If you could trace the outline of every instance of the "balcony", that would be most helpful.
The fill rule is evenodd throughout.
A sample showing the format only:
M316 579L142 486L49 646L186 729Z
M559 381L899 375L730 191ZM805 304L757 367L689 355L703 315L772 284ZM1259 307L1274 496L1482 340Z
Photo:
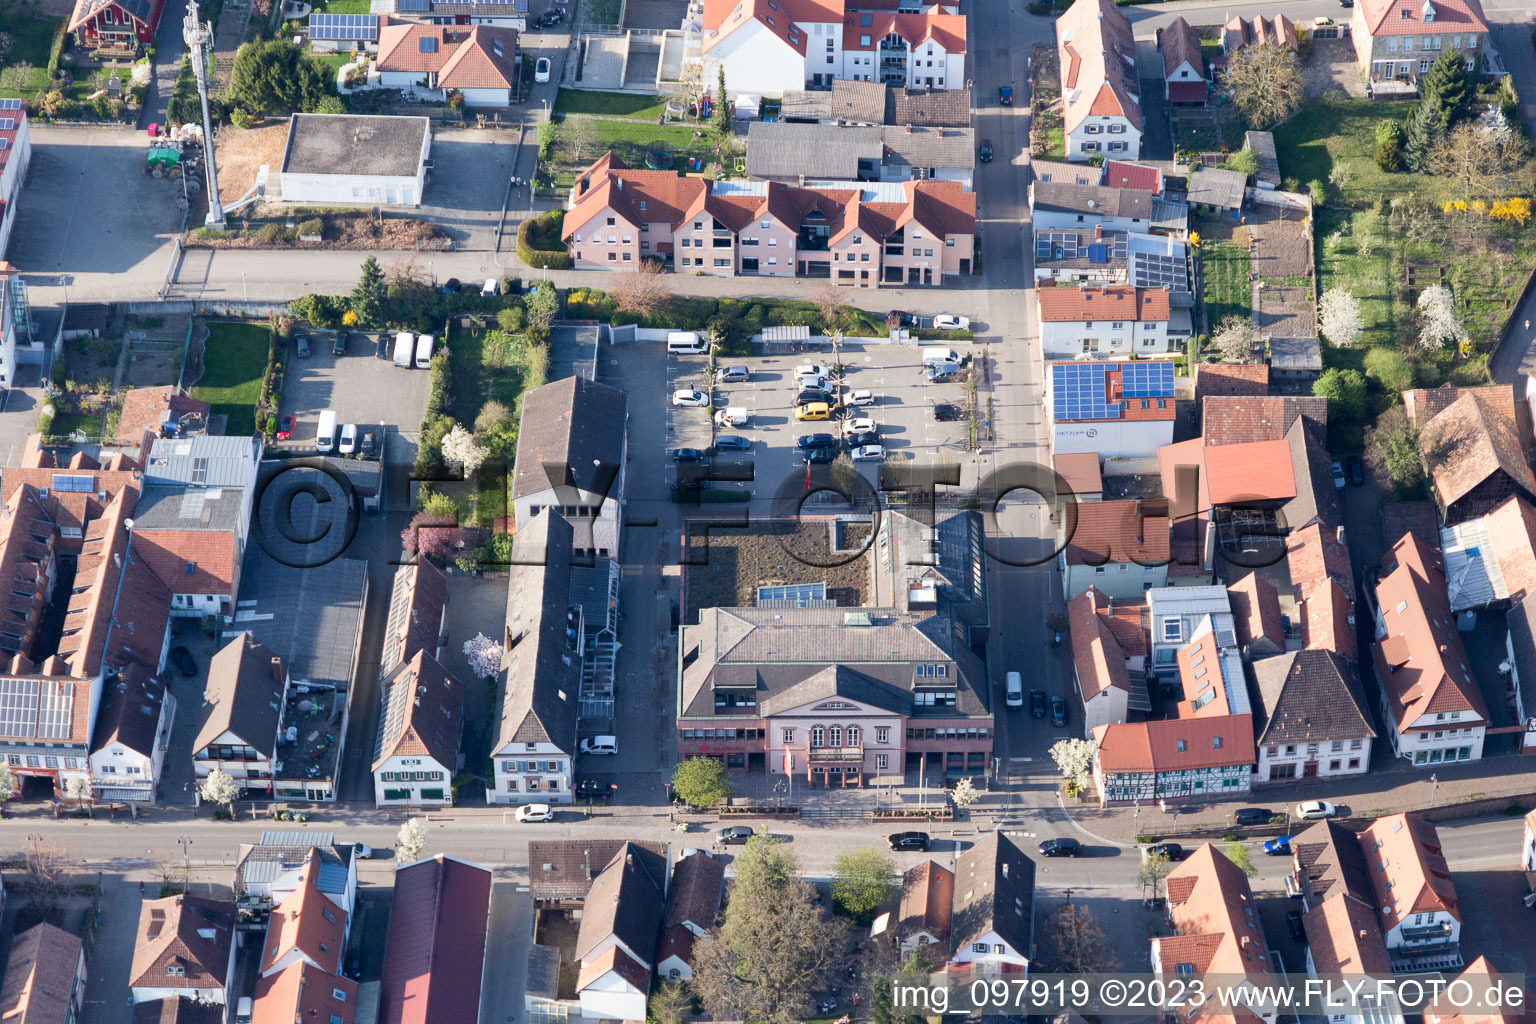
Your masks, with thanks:
M801 251L829 251L829 237L825 234L808 233L803 231L799 235L797 241L797 249Z
M840 748L813 748L808 751L808 759L811 764L846 763L863 763L863 751L861 747L842 747Z

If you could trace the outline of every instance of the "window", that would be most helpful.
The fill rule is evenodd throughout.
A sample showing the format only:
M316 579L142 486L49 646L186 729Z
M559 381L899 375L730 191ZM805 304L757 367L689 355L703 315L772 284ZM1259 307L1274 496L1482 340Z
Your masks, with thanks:
M876 767L880 772L888 769L889 758L888 755L880 754L876 756Z
M786 745L794 744L795 732L794 728L784 728L782 731L782 742Z
M1085 152L1099 152L1099 143L1095 142L1086 142L1082 144L1082 150Z
M1113 123L1108 126L1108 129L1111 134L1123 134L1125 131L1125 125L1120 123Z
M861 731L859 727L851 725L847 727L847 745L851 747L860 747Z
M889 742L889 727L875 727L875 742L879 744L885 744Z
M1108 147L1111 152L1121 152L1126 150L1127 144L1122 141L1111 141Z
M829 728L829 746L836 748L842 746L842 727L838 725L834 725Z
M184 565L184 576L191 576L195 575L196 569L196 563L188 560Z
M1175 618L1163 620L1163 640L1166 642L1177 642L1182 640L1182 620Z
M1430 67L1431 62L1427 59L1424 59L1419 62L1419 72L1422 74L1427 73Z
M338 920L336 915L332 909L327 906L322 906L322 916L330 923L335 924Z
M981 942L983 943L973 943L972 948L973 953L985 954L990 952L990 945L987 943Z
M1099 134L1102 130L1102 125L1090 123L1084 126L1084 129L1087 134Z
M1183 738L1176 740L1176 750L1181 753L1186 751L1186 742Z
M820 725L812 727L810 735L810 748L820 748L825 746L825 729Z
M860 48L868 48L871 44L871 36L867 34L860 34Z

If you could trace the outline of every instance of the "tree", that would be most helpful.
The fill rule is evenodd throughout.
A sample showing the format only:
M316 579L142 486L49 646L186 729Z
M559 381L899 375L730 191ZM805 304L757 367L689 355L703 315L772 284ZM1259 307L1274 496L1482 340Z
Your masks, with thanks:
M1403 148L1404 134L1402 126L1396 120L1383 120L1376 125L1375 136L1376 146L1374 156L1378 168L1386 172L1397 172L1403 169Z
M846 956L848 929L845 921L829 918L814 904L815 890L798 877L794 858L776 841L761 835L750 840L737 865L738 874L727 905L725 921L708 943L697 946L692 987L714 1017L753 1021L757 1024L787 1024L806 1019L813 1008L812 995Z
M1359 370L1334 368L1327 369L1314 383L1313 394L1328 399L1330 423L1336 417L1348 421L1357 422L1363 420L1367 411L1366 380Z
M834 903L858 924L869 924L876 910L890 899L896 891L898 876L893 862L873 848L862 847L841 852L837 857L835 871L830 886Z
M897 990L918 991L928 985L930 975L937 966L929 956L923 946L919 946L900 960L895 971L874 969L869 972L870 977L880 981L890 978L891 984L872 984L871 989L871 1014L874 1024L924 1024L925 1019L920 1008L908 1005L900 1007L895 1006L893 995ZM893 949L888 944L879 944L873 948L882 951Z
M1092 777L1092 769L1095 752L1093 743L1085 739L1067 739L1058 741L1049 749L1048 753L1066 779L1080 786L1085 786Z
M719 759L707 757L691 757L677 765L674 771L672 786L674 796L691 807L714 807L729 799L733 791L731 779Z
M823 331L828 334L841 327L845 318L843 313L844 293L839 286L830 283L818 289L812 299L820 316Z
M487 678L495 675L499 669L504 652L501 644L487 637L482 633L477 633L475 637L465 642L463 652L472 670L477 678Z
M401 534L402 545L406 552L437 562L457 552L464 542L463 532L456 519L424 510L418 512Z
M723 61L718 69L717 85L713 118L713 123L715 130L722 140L733 134L731 110L727 96L724 66Z
M79 804L83 804L92 797L92 789L89 781L85 776L77 775L66 776L64 788L65 795L74 800Z
M1235 840L1227 843L1224 849L1226 857L1250 879L1258 874L1258 870L1252 861L1247 845L1241 841Z
M599 143L595 121L591 118L579 116L568 116L561 122L560 135L565 152L578 163L585 164L596 156L595 151Z
M1363 362L1364 372L1367 378L1375 381L1396 402L1401 400L1401 393L1414 388L1416 380L1414 367L1400 352L1393 348L1376 347L1367 351Z
M1255 353L1261 342L1260 334L1249 318L1236 315L1232 315L1223 319L1212 332L1210 343L1221 355L1224 361L1239 363L1249 363L1254 361Z
M1421 102L1410 116L1404 132L1403 156L1409 169L1421 173L1427 169L1430 153L1445 135L1447 128L1442 110L1433 102Z
M1460 342L1469 337L1456 313L1454 299L1449 289L1441 285L1435 285L1425 289L1416 301L1415 318L1418 328L1418 347L1430 351L1441 348L1448 342Z
M167 109L167 118L172 124L201 123L201 105L195 75L188 57L182 57Z
M31 907L44 920L50 919L68 890L70 858L69 850L63 843L56 840L33 841L26 851L25 868L26 884L29 891Z
M214 768L199 786L199 793L202 799L210 803L223 806L228 813L233 814L233 803L239 792L239 787L232 776L218 768Z
M415 862L421 859L430 845L430 829L421 819L412 817L400 826L396 840L396 865L397 869Z
M523 308L518 305L506 307L498 311L497 316L498 327L506 334L515 334L523 328L525 319Z
M1224 163L1225 168L1251 176L1258 172L1258 156L1250 149L1245 147L1230 154Z
M1420 493L1424 481L1423 462L1417 430L1410 424L1401 406L1384 411L1365 435L1365 457L1375 473L1391 482L1394 490L1399 497L1412 497Z
M548 328L555 317L559 303L553 284L547 280L539 282L525 300L527 322L531 325L544 328Z
M8 764L0 763L0 804L11 799L15 783L13 774Z
M1064 973L1079 974L1092 973L1111 969L1114 965L1103 930L1092 913L1085 907L1068 901L1057 909L1047 921L1047 940L1055 952L1055 959L1059 970Z
M239 105L255 113L287 114L296 111L315 111L328 92L329 78L323 65L286 38L244 43L237 52L231 72L229 95Z
M1336 286L1325 291L1320 299L1318 311L1320 329L1330 343L1339 347L1349 347L1356 344L1365 328L1359 303L1347 288Z
M1221 80L1248 125L1257 130L1266 129L1287 117L1299 107L1302 97L1302 79L1295 56L1291 51L1274 43L1244 47L1235 54Z
M366 257L361 266L359 279L352 293L352 309L364 325L377 326L381 323L380 302L385 286L385 280L376 258L371 254Z
M466 478L473 476L489 456L489 450L476 443L474 436L460 425L455 424L441 440L441 448L444 459L451 464L458 464Z
M1456 125L1431 148L1424 162L1425 170L1440 180L1443 188L1454 197L1501 197L1516 189L1515 174L1525 163L1529 155L1529 147L1521 136L1510 132L1501 143L1498 131L1474 122L1466 121Z
M1420 82L1421 105L1428 104L1438 108L1444 127L1448 129L1464 117L1474 94L1475 87L1466 65L1466 56L1458 49L1452 48L1443 51Z
M1138 884L1142 887L1144 898L1158 899L1164 896L1164 879L1172 869L1172 863L1166 854L1159 853L1148 855L1143 859L1138 872Z
M513 415L510 409L503 403L494 399L486 402L482 407L476 418L475 427L477 435L486 435L495 433L513 422Z
M963 777L948 791L951 801L959 808L964 809L977 801L981 795L969 777Z
M20 92L27 89L35 69L32 65L24 61L19 61L4 68L0 73L0 87Z
M692 997L682 982L674 982L660 981L652 987L648 1003L648 1020L657 1024L683 1024L691 1015Z
M672 294L661 264L653 260L643 260L635 270L620 273L614 276L610 289L616 310L633 312L644 319L655 315Z

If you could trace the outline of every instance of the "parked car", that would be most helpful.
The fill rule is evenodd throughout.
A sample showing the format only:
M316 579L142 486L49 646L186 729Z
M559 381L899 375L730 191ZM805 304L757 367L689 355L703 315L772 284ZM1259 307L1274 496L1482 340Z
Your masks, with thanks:
M915 317L909 312L892 310L888 317L895 317L897 322L897 326L905 328L910 328L915 327Z
M723 367L718 373L717 380L722 383L748 382L751 376L749 368L743 365Z
M372 859L374 856L374 851L372 847L367 844L361 843L354 843L354 848L355 856L360 859Z
M349 423L341 426L340 437L337 452L342 455L355 454L358 446L358 425Z
M307 335L299 334L294 337L297 356L304 358L308 358L311 354L309 339Z
M831 404L832 398L831 392L825 389L808 387L798 391L794 404L798 406L813 403Z
M705 461L706 457L705 453L701 450L693 448L677 448L670 452L671 460L675 463L699 463Z
M884 447L875 443L851 449L851 458L853 462L883 462L885 458Z
M1233 812L1233 822L1238 825L1257 825L1266 823L1275 816L1272 811L1266 808L1252 807L1240 808Z
M830 376L830 371L826 366L818 364L800 364L795 367L794 376L802 382L806 378L825 378Z
M536 83L548 83L550 80L552 66L550 60L546 57L540 57L536 62L534 75Z
M284 415L280 421L279 428L276 436L278 440L290 440L292 432L296 424L296 418L292 415Z
M751 450L752 443L749 439L738 435L718 435L715 439L715 447L719 450Z
M1286 925L1293 939L1297 941L1305 941L1306 935L1301 911L1293 909L1286 912Z
M369 458L375 458L378 453L378 436L377 431L370 429L362 432L359 441L358 449L360 454Z
M1013 105L1013 91L1011 85L1003 85L999 87L999 101L1001 106L1009 106Z
M674 392L671 403L676 407L688 407L703 408L711 405L709 396L700 391L689 389L681 389Z
M169 652L169 658L182 676L189 677L195 676L198 671L198 666L185 646L178 645L171 648Z
M795 411L796 419L800 421L821 421L829 418L831 409L830 405L824 401L809 401L796 406Z
M617 751L616 735L600 735L599 736L583 738L580 742L579 747L581 753L592 755L615 755Z
M933 419L938 422L949 422L961 420L963 414L961 409L955 405L947 403L940 403L933 406Z
M554 818L554 813L550 804L544 803L530 803L518 807L515 812L515 820L520 823L551 822Z
M993 145L991 139L982 139L977 155L982 163L991 162L993 156Z
M1178 843L1161 843L1147 846L1143 848L1145 857L1164 857L1170 862L1178 862L1184 858L1184 850Z
M955 381L959 379L962 369L958 364L950 363L936 364L925 367L926 376L929 383L946 383Z
M802 462L808 465L815 464L832 464L836 459L838 450L831 448L806 449L802 454Z
M827 448L836 449L837 441L833 435L826 433L817 433L799 436L796 443L799 449L822 449Z
M1345 8L1352 8L1354 5L1354 0L1339 0L1340 7Z
M1346 486L1347 480L1343 467L1340 460L1335 459L1331 461L1331 467L1333 482L1336 489L1342 489Z
M880 442L878 431L869 430L845 436L844 443L849 449L879 444Z
M381 332L376 339L376 349L375 354L377 358L384 359L388 359L392 358L393 350L393 337L387 332Z
M1331 818L1338 815L1338 808L1330 802L1318 800L1300 802L1296 807L1294 816L1299 820L1318 820Z
M587 778L579 780L576 787L576 796L583 799L607 801L612 797L616 784L596 779Z
M346 355L347 347L347 333L343 331L338 331L334 337L331 351L333 356L341 357Z
M717 844L726 846L735 845L744 845L755 835L752 826L740 825L722 827L716 834Z
M875 401L874 393L869 390L854 390L847 393L844 399L844 405L851 407L860 407L873 405Z
M1039 718L1045 718L1047 711L1047 703L1046 696L1043 690L1037 688L1030 691L1030 700L1032 717Z
M878 430L876 423L871 417L855 417L844 421L843 426L844 437L849 437L863 433L874 432Z
M1081 845L1078 840L1068 837L1059 837L1041 841L1038 846L1038 853L1045 857L1077 857L1081 849Z
M1054 727L1061 727L1067 724L1067 703L1062 697L1053 695L1050 699L1051 720Z
M893 834L888 837L888 842L891 850L896 851L908 850L925 851L929 850L930 838L928 833L920 831L908 831Z
M1365 482L1363 459L1358 455L1352 455L1345 461L1351 485L1360 486Z
M968 330L971 324L967 317L949 314L941 314L934 317L934 328L941 330Z
M1264 854L1272 856L1288 856L1291 852L1290 844L1295 837L1290 834L1265 841L1262 846Z

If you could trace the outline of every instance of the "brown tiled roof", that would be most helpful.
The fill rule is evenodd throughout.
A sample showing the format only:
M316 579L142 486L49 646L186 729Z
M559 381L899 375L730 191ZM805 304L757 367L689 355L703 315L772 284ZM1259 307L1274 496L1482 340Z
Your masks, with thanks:
M1357 834L1337 821L1325 820L1309 826L1296 835L1291 845L1307 891L1317 898L1330 897L1336 894L1346 894L1356 900L1368 903L1374 908L1374 891L1364 853Z
M1316 521L1330 531L1342 523L1342 508L1333 478L1331 461L1326 449L1325 428L1306 417L1298 417L1286 431L1286 441L1289 446L1295 497L1282 508L1286 528L1297 530Z
M1090 587L1068 603L1068 624L1077 681L1082 699L1088 701L1107 688L1117 687L1129 693L1130 685L1125 652L1099 609L1109 601L1094 587Z
M610 972L615 973L631 987L643 993L648 993L652 970L632 957L619 946L615 945L609 947L592 959L581 965L577 978L576 991L581 992Z
M1273 983L1267 943L1247 877L1234 863L1207 842L1171 870L1164 881L1168 886L1168 916L1178 936L1187 942L1168 945L1169 939L1160 940L1158 971L1173 977L1180 962L1193 962L1195 974L1208 972L1229 975L1244 975L1260 986ZM1179 899L1175 899L1173 881L1194 880L1192 885L1179 884Z
M258 979L253 1004L253 1024L336 1024L354 1024L358 991L356 983L344 977L324 972L301 960L279 972ZM334 994L339 990L345 998L337 999Z
M1457 1007L1455 997L1446 995L1431 1001L1423 1015L1424 1024L1523 1024L1531 1024L1534 1015L1530 1007L1530 991L1527 987L1524 1012L1503 1012L1471 1011ZM1472 985L1474 991L1491 992L1495 984L1502 984L1507 988L1513 987L1511 982L1499 980L1505 976L1491 967L1486 955L1480 955L1462 970L1460 977Z
M49 605L49 580L45 570L52 562L56 536L55 526L48 513L48 503L42 500L37 489L28 484L19 484L9 495L0 525L0 583L4 584L4 598L10 632L17 634L16 651L30 656L35 653L37 637Z
M136 1003L133 1009L133 1024L225 1024L226 1006L216 1003L200 1003L191 999L170 998ZM255 1017L256 1024L289 1024L289 1021L271 1022Z
M198 730L192 749L195 753L213 743L226 732L231 732L243 742L269 758L275 754L277 732L284 690L284 671L282 659L254 639L250 633L242 632L234 637L210 659Z
M1156 772L1253 764L1255 755L1251 714L1169 719L1135 723L1118 723L1094 727L1093 733L1099 765L1106 772Z
M1202 58L1200 43L1192 26L1180 15L1162 29L1159 35L1159 42L1162 52L1165 78L1171 80L1178 69L1186 62L1192 67L1197 75L1204 76L1204 62Z
M1081 503L1076 505L1075 528L1068 540L1063 555L1069 565L1099 565L1109 563L1161 564L1170 558L1168 503L1161 499L1126 499L1120 500Z
M1249 656L1283 652L1285 645L1284 631L1277 590L1274 585L1254 572L1250 572L1228 587L1229 600L1234 618L1238 643Z
M1128 16L1111 0L1077 0L1058 18L1056 27L1061 85L1067 100L1064 119L1066 132L1074 131L1088 116L1122 115L1139 131L1143 123L1137 100L1139 85L1136 78L1134 37Z
M380 723L372 769L377 772L391 756L429 757L452 772L456 766L463 726L465 686L425 650L419 650L411 660L401 664L381 682L383 717Z
M684 925L677 925L668 929L663 933L657 946L656 959L658 973L664 973L662 967L668 959L675 957L691 967L693 963L693 953L698 936Z
M1198 363L1195 372L1195 398L1198 403L1207 398L1219 396L1259 397L1267 396L1269 387L1269 369L1268 364Z
M152 387L131 390L125 393L116 438L119 444L136 445L141 443L145 431L150 431L158 436L160 426L167 422L177 422L191 414L206 422L211 410L209 403L196 400L172 387Z
M134 553L146 562L155 575L178 593L191 594L228 595L234 593L240 552L240 541L235 531L222 529L196 530L140 529L134 532ZM193 573L186 573L187 563L193 564Z
M970 127L972 91L968 88L937 90L916 90L903 87L890 87L886 93L885 123L900 126L904 125L942 127ZM834 80L834 96L840 80Z
M527 845L531 895L534 900L583 900L587 895L593 880L626 844L627 840L606 838L560 840L532 840ZM645 850L664 865L668 854L666 842L634 841L627 844Z
M1290 535L1286 540L1287 560L1294 598L1302 605L1298 610L1305 644L1308 648L1334 651L1353 661L1357 660L1357 647L1354 626L1353 576L1347 549L1331 530L1325 531L1321 524L1314 524Z
M935 861L925 860L903 873L898 914L898 936L902 938L924 931L939 941L933 951L941 960L950 954L949 942L955 887L955 874Z
M702 852L685 857L675 865L672 876L671 889L667 899L662 927L667 930L686 923L706 931L712 927L719 912L724 883L724 864Z
M1083 453L1061 453L1053 455L1053 468L1077 496L1102 493L1102 477L1098 454L1094 452Z
M1169 319L1169 291L1165 288L1139 288L1123 285L1084 285L1077 287L1052 287L1037 289L1040 317L1043 322L1074 323L1078 322L1115 321L1158 322Z
M1479 0L1432 0L1433 18L1428 20L1424 15L1425 3L1421 0L1360 0L1367 30L1370 35L1383 37L1465 32L1470 31L1487 33L1489 29Z
M180 895L142 902L130 975L130 987L158 989L223 989L228 976L233 948L235 905L231 902L217 901L189 895ZM167 972L172 965L178 968L177 974Z
M155 675L151 667L135 661L104 681L91 746L93 752L112 744L119 744L152 759L166 691L166 682Z
M1493 552L1511 604L1519 603L1528 593L1536 592L1536 508L1522 496L1514 495L1486 517L1487 534L1493 546Z
M1309 911L1303 919L1309 955L1318 974L1364 974L1390 976L1392 970L1383 935L1373 906L1341 892L1328 897Z
M1298 744L1336 740L1375 738L1371 715L1359 683L1357 669L1336 653L1318 650L1297 650L1251 663L1258 698L1256 723L1257 745Z
M1419 430L1420 443L1428 464L1437 502L1444 511L1494 474L1501 472L1536 501L1536 482L1525 460L1514 413L1511 385L1494 386L1404 393L1405 404L1422 394L1423 400L1414 402L1410 415ZM1442 404L1454 393L1454 399L1447 404Z
M1049 183L1054 182L1072 185L1095 186L1100 184L1102 177L1102 168L1091 165L1039 159L1032 159L1029 164L1035 180Z
M74 1018L71 1003L75 995L75 984L84 978L76 976L82 945L80 938L44 921L33 926L13 938L0 993L0 1019L9 1024L62 1024Z
M380 989L377 1021L381 1024L435 1024L439 1021L475 1021L479 1015L492 877L490 870L440 853L434 857L397 868Z
M648 968L654 965L655 946L663 919L666 861L655 857L645 848L625 843L593 881L585 899L574 955L578 961L585 961L609 936L617 939L632 956Z
M516 83L517 31L509 27L483 25L463 26L437 25L386 20L379 33L378 70L386 72L436 72L438 87L444 89L511 89Z
M1305 416L1325 427L1327 422L1327 399L1313 396L1240 396L1218 395L1204 399L1202 410L1202 434L1207 447L1247 442L1281 440L1297 416Z
M987 834L957 857L954 884L955 897L951 919L951 948L964 948L989 932L994 932L1020 954L1028 956L1033 937L1035 866L1014 841L996 830Z
M887 105L887 87L884 83L856 81L839 78L832 81L830 117L840 120L877 125L883 122Z
M298 885L270 914L260 969L263 974L270 974L279 961L293 951L329 974L340 974L346 931L346 911L336 905L317 885L323 863L317 850L311 849L300 871Z
M1401 813L1377 819L1359 837L1368 863L1373 869L1370 873L1384 930L1390 930L1413 914L1445 911L1458 921L1464 920L1435 825L1415 814Z

